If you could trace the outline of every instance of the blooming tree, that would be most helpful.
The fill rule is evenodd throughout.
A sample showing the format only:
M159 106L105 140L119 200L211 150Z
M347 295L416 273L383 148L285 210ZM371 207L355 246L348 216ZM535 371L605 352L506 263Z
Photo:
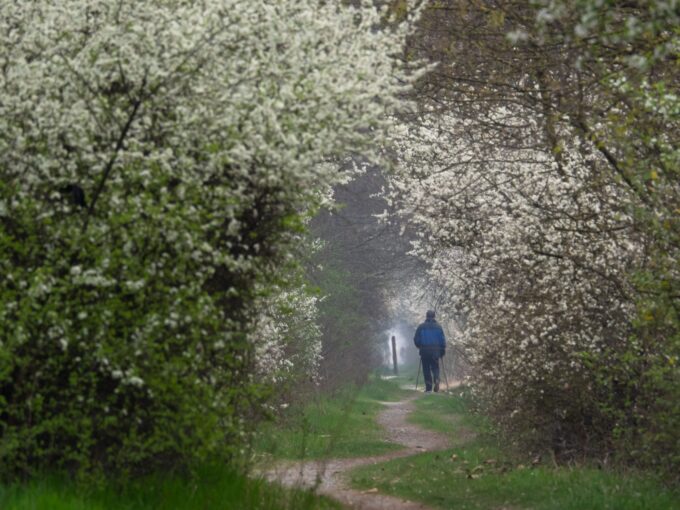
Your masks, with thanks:
M411 42L412 53L440 62L417 86L422 112L402 129L400 156L404 167L392 176L392 196L422 236L413 249L431 264L430 274L438 285L449 289L447 307L459 317L462 333L455 341L464 346L474 364L472 381L496 421L511 438L535 450L549 448L558 455L629 453L673 472L674 456L661 454L677 445L678 339L678 208L680 201L677 173L677 67L668 62L678 55L677 3L657 1L642 5L611 2L489 2L434 5L423 16L420 35Z
M351 151L374 157L410 79L393 58L407 30L407 23L380 30L384 15L366 1L357 7L307 0L241 2L237 0L118 2L76 0L23 2L0 1L0 381L1 473L6 476L47 466L79 470L152 468L155 464L237 452L245 431L243 420L259 400L252 377L258 353L248 335L262 312L262 294L287 262L306 217L338 174L328 162ZM314 307L294 290L282 289L273 306L296 303ZM313 345L316 330L301 333Z

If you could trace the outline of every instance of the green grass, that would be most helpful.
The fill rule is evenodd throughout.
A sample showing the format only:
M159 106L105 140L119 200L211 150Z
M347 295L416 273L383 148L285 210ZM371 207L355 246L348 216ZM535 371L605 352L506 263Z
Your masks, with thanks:
M382 431L375 423L376 414L384 407L379 402L399 400L409 393L391 382L374 375L362 388L349 387L330 398L326 397L318 398L301 408L288 409L283 419L274 424L266 424L259 429L254 450L259 455L283 459L331 458L377 455L400 449L399 447L385 440Z
M465 436L472 432L488 434L488 428L480 417L473 415L467 411L467 399L461 394L464 390L451 390L450 394L442 393L425 395L416 401L416 411L407 417L407 421L417 424L424 428L444 433L450 436L452 441L457 443L466 438L461 438L461 430L466 432Z
M410 366L400 366L398 375L394 377L392 369L388 368L383 368L379 374L388 379L388 384L400 386L414 386L417 378L418 378L419 390L424 389L424 382L422 374L418 374L418 365L414 365Z
M291 490L259 480L249 479L226 468L205 468L192 480L175 476L166 477L158 475L138 480L120 487L114 484L94 489L85 489L71 482L53 478L44 478L38 481L8 486L0 486L0 509L5 510L211 510L239 510L243 509L286 510L338 509L342 507L327 498L319 497L307 491Z
M665 487L650 476L637 473L619 473L586 467L572 468L556 468L544 466L525 467L496 444L484 420L470 414L467 410L466 399L458 395L459 391L452 396L442 395L426 395L416 401L417 411L408 419L424 427L450 435L454 448L440 452L431 452L356 469L350 475L352 483L358 489L378 488L381 492L423 502L434 507L466 510L495 508L580 510L593 509L633 510L680 508L680 494Z

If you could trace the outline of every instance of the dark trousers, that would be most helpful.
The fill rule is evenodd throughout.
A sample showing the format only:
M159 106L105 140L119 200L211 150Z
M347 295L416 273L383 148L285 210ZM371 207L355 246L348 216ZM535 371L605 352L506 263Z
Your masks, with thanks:
M424 380L425 380L426 391L431 391L433 387L433 383L439 383L439 353L421 352L421 357Z

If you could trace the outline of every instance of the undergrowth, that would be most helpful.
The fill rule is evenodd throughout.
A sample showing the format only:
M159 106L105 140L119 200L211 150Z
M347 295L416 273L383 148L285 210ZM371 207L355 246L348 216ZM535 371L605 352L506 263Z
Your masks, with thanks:
M42 477L30 482L0 487L0 509L5 510L217 510L293 510L340 509L340 505L326 498L320 497L308 491L286 489L258 479L252 479L223 466L211 466L200 469L195 478L157 474L123 484L112 482L96 488L85 488L67 479L58 477Z

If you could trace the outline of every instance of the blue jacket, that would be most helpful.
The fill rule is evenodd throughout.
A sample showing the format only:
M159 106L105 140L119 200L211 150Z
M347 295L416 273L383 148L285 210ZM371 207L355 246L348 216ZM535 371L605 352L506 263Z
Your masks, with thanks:
M414 338L414 342L416 346L420 351L420 354L428 353L440 356L444 356L446 347L445 337L442 328L435 319L428 319L418 326Z

